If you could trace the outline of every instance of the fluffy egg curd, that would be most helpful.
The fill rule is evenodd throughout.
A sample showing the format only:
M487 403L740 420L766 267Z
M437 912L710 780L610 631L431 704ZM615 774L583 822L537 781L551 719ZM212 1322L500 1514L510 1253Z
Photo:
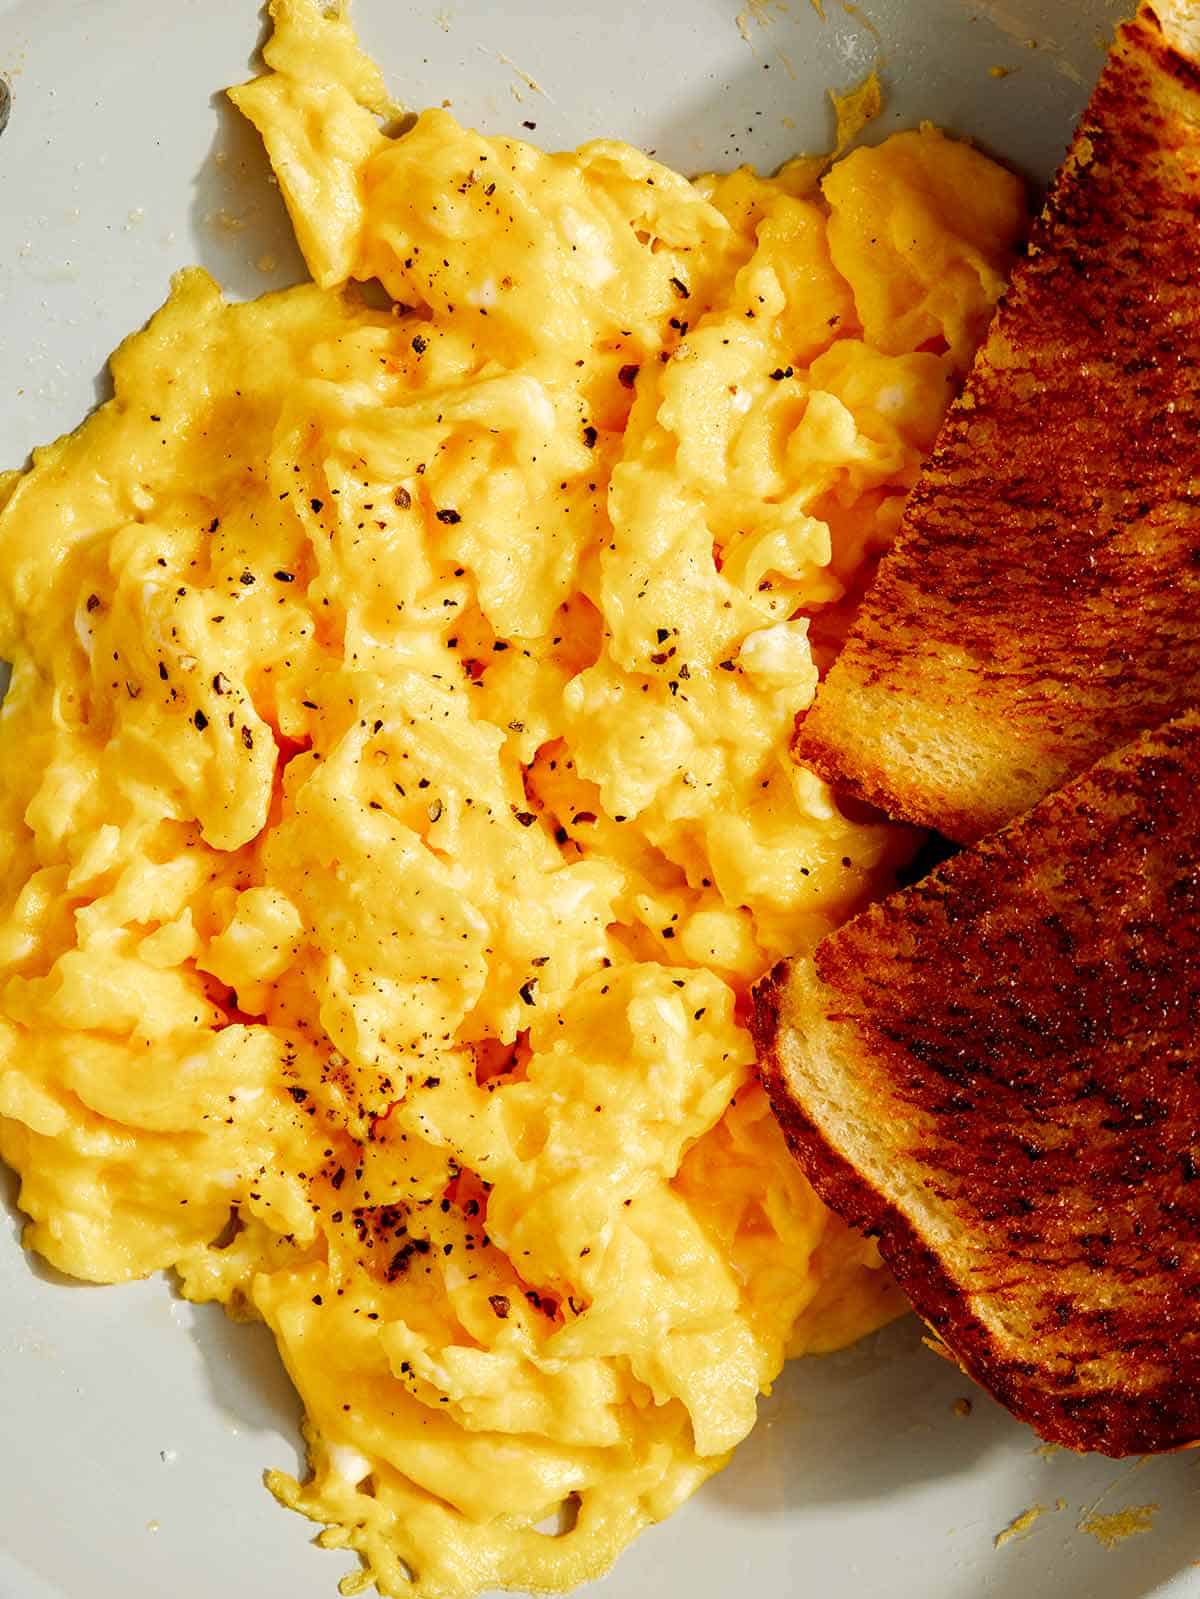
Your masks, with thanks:
M564 155L468 131L441 109L387 134L388 95L343 18L308 0L276 0L264 74L231 95L264 138L314 281L236 305L200 270L183 272L161 311L113 356L114 398L0 485L0 648L14 670L0 720L0 1154L19 1173L30 1246L72 1277L112 1283L170 1268L186 1298L266 1321L304 1404L311 1476L267 1475L275 1496L325 1526L319 1542L362 1557L342 1591L454 1599L494 1588L561 1589L592 1576L726 1462L787 1355L842 1346L895 1314L901 1303L873 1248L825 1211L790 1158L753 1073L746 990L777 957L810 944L889 884L912 839L838 805L788 754L789 740L995 305L1024 216L1020 184L979 152L926 126L841 160L688 181L625 144L601 141Z

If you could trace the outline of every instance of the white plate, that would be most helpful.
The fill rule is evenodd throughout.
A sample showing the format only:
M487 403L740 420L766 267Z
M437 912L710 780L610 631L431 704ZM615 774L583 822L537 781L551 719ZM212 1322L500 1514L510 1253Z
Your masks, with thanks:
M740 1585L760 1595L905 1599L1139 1599L1200 1591L1189 1567L1200 1551L1193 1521L1200 1466L1190 1457L1122 1464L1037 1453L1035 1438L977 1392L969 1418L953 1413L966 1381L923 1348L908 1322L842 1355L795 1365L762 1407L763 1421L730 1468L672 1520L643 1537L599 1588L610 1599L643 1599L666 1592L716 1599ZM625 135L687 170L748 160L763 166L830 141L826 86L849 84L881 56L891 98L878 132L927 117L973 136L1040 179L1054 167L1096 71L1114 12L1106 0L866 0L857 16L830 0L824 24L804 0L758 0L738 21L739 0L489 5L487 0L357 0L361 35L411 104L451 100L458 115L496 132L535 122L538 141L561 146L598 133ZM199 260L238 295L290 280L300 267L255 138L213 95L246 74L259 23L251 0L0 0L0 70L12 75L12 121L0 140L0 463L19 464L32 445L73 424L103 389L107 351L160 302L172 269ZM209 1599L251 1591L261 1599L330 1599L347 1559L308 1549L309 1525L277 1509L259 1482L264 1465L295 1467L297 1406L265 1332L179 1302L161 1280L114 1290L68 1285L20 1254L12 1182L2 1180L0 1267L0 1599ZM1077 1525L1098 1500L1103 1513L1156 1502L1154 1530L1107 1552ZM1026 1536L993 1548L994 1535L1035 1503L1047 1507Z

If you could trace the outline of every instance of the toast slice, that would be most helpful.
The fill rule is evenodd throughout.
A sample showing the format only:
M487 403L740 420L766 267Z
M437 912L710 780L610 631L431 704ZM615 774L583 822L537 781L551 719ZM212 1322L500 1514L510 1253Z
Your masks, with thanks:
M829 781L886 811L967 843L985 835L1110 750L1200 699L1200 126L1200 0L1155 0L1123 26L1064 165L980 354L909 502L896 547L885 557L844 648L797 732L792 753Z
M916 1308L966 1371L1047 1439L1072 1448L1121 1455L1173 1449L1200 1440L1200 710L1140 738L1042 802L1030 813L826 937L811 958L783 962L757 987L752 1022L765 1083L790 1145L822 1198L852 1224L879 1237L881 1252Z

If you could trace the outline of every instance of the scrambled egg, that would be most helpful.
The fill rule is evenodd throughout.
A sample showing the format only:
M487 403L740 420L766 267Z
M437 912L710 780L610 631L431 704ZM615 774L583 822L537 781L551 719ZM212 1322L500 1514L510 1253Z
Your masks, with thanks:
M556 155L467 131L440 109L385 137L386 91L343 20L308 0L276 0L267 72L232 95L264 137L315 282L245 305L228 304L204 272L182 273L162 311L113 356L115 399L0 485L0 647L15 669L0 719L0 1153L20 1173L29 1244L67 1274L108 1283L173 1268L186 1296L267 1321L306 1408L311 1479L269 1475L271 1489L363 1559L345 1588L441 1599L497 1587L560 1588L599 1573L638 1530L676 1507L745 1437L786 1353L835 1347L894 1315L900 1303L873 1250L825 1211L791 1161L753 1076L746 989L776 957L811 943L889 882L907 837L840 810L822 784L788 761L788 742L991 313L1024 212L1018 183L979 153L926 127L841 161L688 181L619 142Z

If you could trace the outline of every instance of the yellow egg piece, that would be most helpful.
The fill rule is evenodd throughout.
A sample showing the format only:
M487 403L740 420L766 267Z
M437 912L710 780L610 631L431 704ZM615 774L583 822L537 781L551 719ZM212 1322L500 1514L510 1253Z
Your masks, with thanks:
M181 273L163 310L113 356L114 399L0 485L0 650L15 666L0 725L0 1155L19 1171L30 1245L66 1273L108 1283L170 1268L188 1295L267 1322L305 1406L311 1476L269 1485L363 1563L343 1591L460 1599L494 1588L563 1589L594 1575L729 1459L787 1354L836 1347L887 1320L902 1304L873 1249L826 1212L791 1159L755 1078L744 1007L751 982L888 887L913 835L847 814L788 757L789 741L998 297L1024 214L1018 184L981 154L925 128L834 164L688 180L616 141L558 154L473 132L435 109L394 137L380 131L391 102L344 20L311 0L275 0L265 74L232 93L265 141L314 282L232 305L202 271Z

